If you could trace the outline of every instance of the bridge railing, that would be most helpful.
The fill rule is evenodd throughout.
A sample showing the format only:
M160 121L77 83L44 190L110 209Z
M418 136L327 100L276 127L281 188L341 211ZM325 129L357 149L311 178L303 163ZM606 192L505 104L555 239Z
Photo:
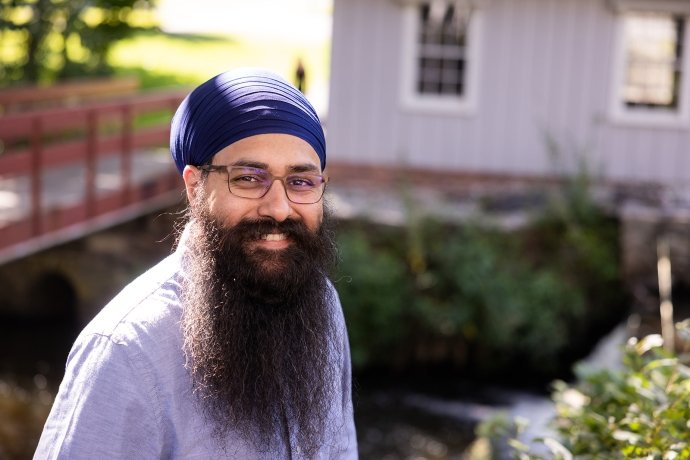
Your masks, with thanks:
M134 95L140 91L140 79L134 76L121 76L117 77L91 77L74 79L45 86L30 84L0 88L0 113L6 114L24 112L34 110L72 106L76 106L90 102L103 102Z
M135 206L142 206L181 188L181 181L169 157L155 168L149 168L148 175L134 169L135 163L147 169L146 162L139 161L156 149L168 150L170 117L184 96L180 91L143 94L112 102L90 104L74 107L34 111L0 116L0 207L14 206L12 218L0 219L0 261L3 250L11 246L31 241L75 225L83 224L108 214L123 212ZM64 193L65 186L82 188L76 203L61 203L56 194ZM103 187L104 162L112 160L106 175L119 186ZM48 173L64 170L62 174L49 178Z

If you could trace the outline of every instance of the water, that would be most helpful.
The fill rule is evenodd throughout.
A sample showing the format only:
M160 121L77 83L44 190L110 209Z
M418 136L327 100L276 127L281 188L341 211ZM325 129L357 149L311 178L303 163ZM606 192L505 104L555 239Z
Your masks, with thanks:
M477 421L470 417L451 417L430 411L427 402L419 404L414 395L394 389L363 392L354 397L355 414L358 436L359 452L361 460L398 459L460 459L474 438L474 428Z

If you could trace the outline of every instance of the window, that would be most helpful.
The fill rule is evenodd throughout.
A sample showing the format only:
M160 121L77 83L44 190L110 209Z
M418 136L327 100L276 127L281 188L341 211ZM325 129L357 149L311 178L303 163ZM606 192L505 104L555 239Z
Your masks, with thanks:
M617 76L614 88L614 117L623 121L657 122L667 124L683 122L687 120L688 113L687 94L690 87L687 50L686 17L680 14L627 11L619 19L619 53Z
M472 110L476 92L476 74L479 66L477 48L479 21L478 10L467 1L432 0L412 3L406 6L405 15L403 57L403 90L402 99L404 107L415 109L423 108L437 111L466 112Z
M684 18L649 14L630 15L625 20L626 63L625 68L626 75L623 90L625 103L630 107L638 106L652 108L677 109L682 70L684 23Z
M420 94L449 94L462 96L464 89L466 50L466 39L465 32L467 20L456 13L454 3L437 2L435 3L425 3L419 6L419 23L418 42L419 42L417 87Z

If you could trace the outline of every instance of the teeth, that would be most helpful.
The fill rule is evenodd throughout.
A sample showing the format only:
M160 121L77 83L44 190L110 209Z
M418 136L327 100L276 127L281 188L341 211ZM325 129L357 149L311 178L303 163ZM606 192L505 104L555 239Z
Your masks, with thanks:
M266 234L262 236L262 239L268 241L281 241L286 239L286 235L281 233L277 234L273 233L275 234Z

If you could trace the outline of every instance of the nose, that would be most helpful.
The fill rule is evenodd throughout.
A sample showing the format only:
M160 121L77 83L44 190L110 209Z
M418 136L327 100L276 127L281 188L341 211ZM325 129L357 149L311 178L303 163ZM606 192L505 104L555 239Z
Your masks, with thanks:
M258 210L258 214L262 217L269 217L278 222L282 222L292 215L292 208L291 203L288 199L284 185L281 181L276 179L272 184L264 197L260 199Z

